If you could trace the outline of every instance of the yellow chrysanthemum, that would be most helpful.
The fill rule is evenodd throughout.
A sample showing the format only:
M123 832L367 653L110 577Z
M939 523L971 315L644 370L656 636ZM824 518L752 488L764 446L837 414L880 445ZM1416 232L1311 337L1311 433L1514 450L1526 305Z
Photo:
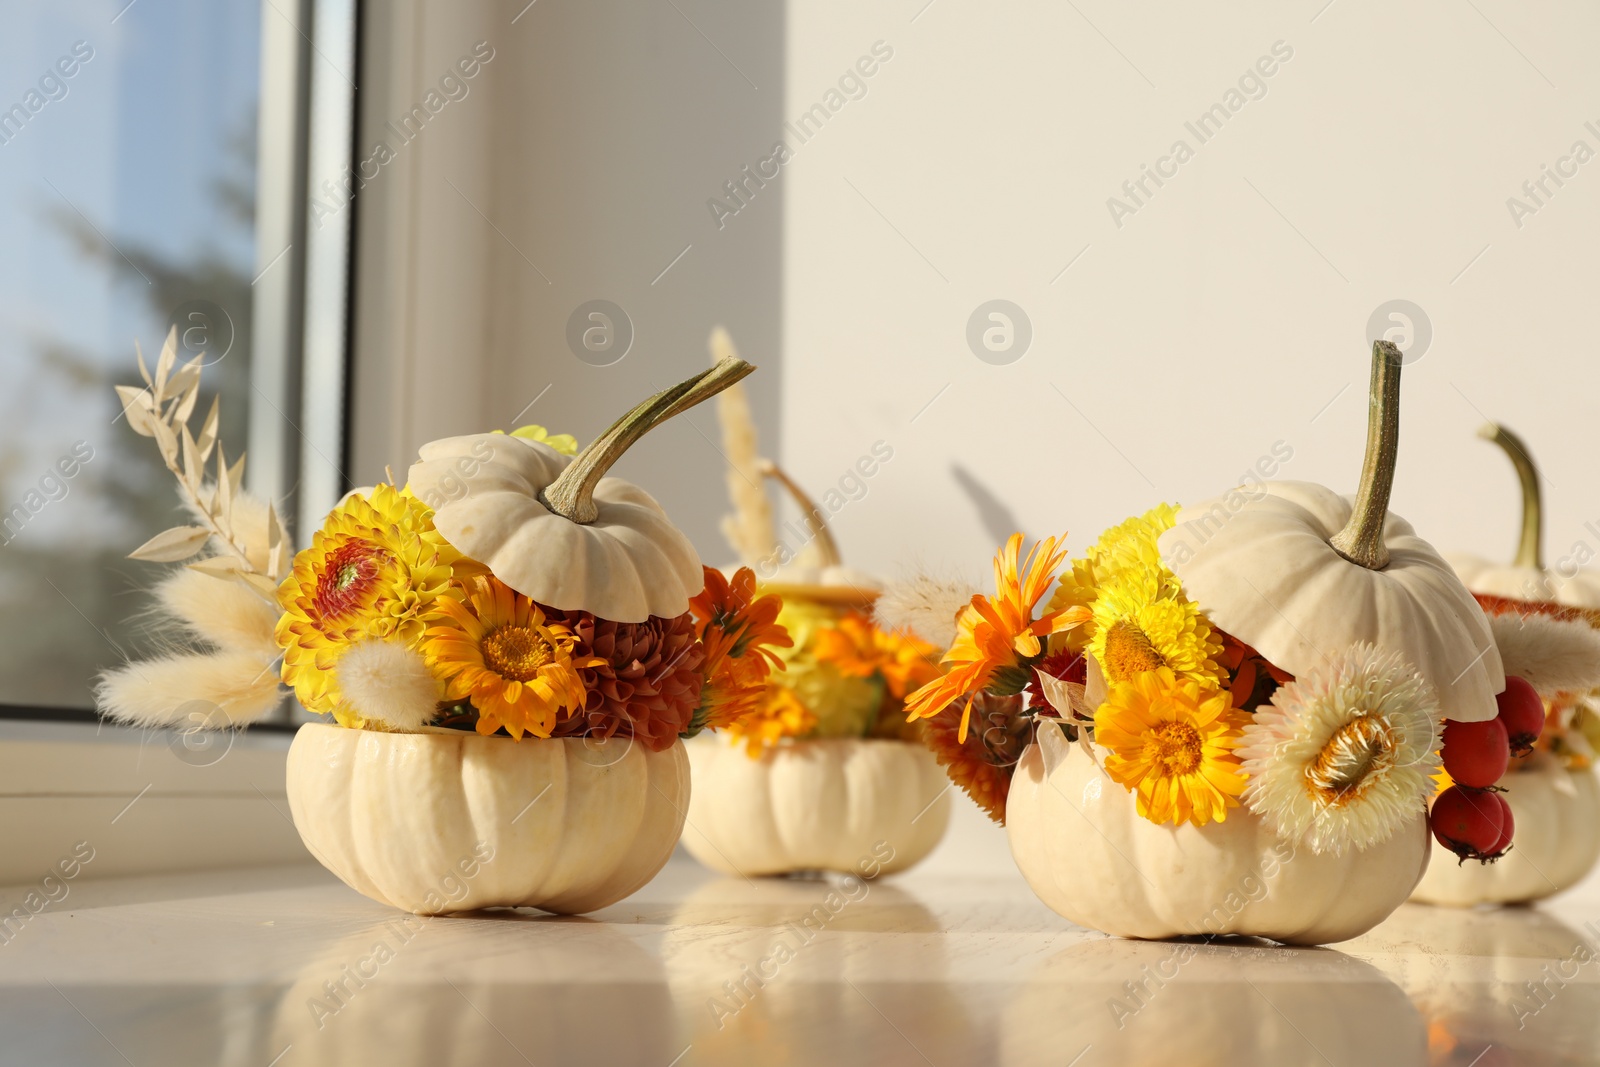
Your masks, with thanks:
M770 682L755 710L727 726L726 730L733 741L745 743L748 755L756 759L767 749L785 738L800 737L811 733L816 726L818 720L789 688Z
M1049 603L1049 611L1059 611L1078 606L1091 607L1097 598L1101 585L1130 570L1156 573L1160 578L1163 595L1179 592L1179 584L1175 575L1162 563L1157 545L1160 535L1176 523L1177 507L1164 503L1104 531L1096 543L1087 550L1085 557L1072 562L1070 572L1063 575ZM1064 647L1081 652L1094 636L1096 628L1092 622L1075 630L1058 635L1051 642L1052 652Z
M525 731L543 739L552 735L559 714L583 708L587 694L578 669L606 665L599 657L572 655L577 638L566 624L549 621L538 605L491 576L474 578L465 601L441 599L437 621L428 627L422 648L430 667L447 682L447 699L470 700L478 714L476 732L487 735L502 728L519 741Z
M1227 810L1236 807L1248 781L1234 751L1249 715L1234 708L1227 693L1176 675L1163 666L1113 686L1095 716L1095 743L1106 748L1105 769L1114 780L1137 793L1137 813L1155 823L1204 825L1225 820Z
M1116 573L1102 583L1093 605L1093 633L1086 647L1111 683L1126 681L1155 668L1168 667L1177 675L1220 687L1226 684L1226 674L1215 660L1223 651L1222 643L1195 604L1158 570L1131 566Z
M309 711L334 715L343 725L361 725L343 706L334 667L351 645L372 637L413 647L422 636L425 618L449 592L452 566L461 556L433 527L432 510L411 494L384 483L367 495L353 494L332 511L308 548L296 555L291 573L278 588L281 615L274 633L283 654L282 677Z
M1167 575L1172 575L1162 562L1158 548L1158 538L1176 523L1177 509L1174 505L1163 503L1138 516L1134 516L1103 532L1096 544L1086 553L1098 576L1103 579L1130 569L1145 570L1159 570Z
M551 434L545 427L535 424L529 424L513 430L509 436L521 438L545 444L566 456L576 456L578 449L577 440L570 434Z

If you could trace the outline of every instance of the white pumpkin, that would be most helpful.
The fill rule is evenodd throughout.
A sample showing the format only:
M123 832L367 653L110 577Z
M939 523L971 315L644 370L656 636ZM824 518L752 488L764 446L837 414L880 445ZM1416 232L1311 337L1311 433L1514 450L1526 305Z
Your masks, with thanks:
M1513 815L1515 831L1513 846L1505 856L1491 863L1458 862L1456 856L1435 841L1433 864L1412 895L1413 901L1466 908L1478 904L1529 903L1573 887L1584 878L1600 856L1600 787L1592 770L1568 770L1548 755L1536 755L1500 782Z
M460 912L493 907L534 907L557 913L580 913L605 907L637 891L667 863L681 829L690 798L688 763L681 741L659 753L625 741L596 744L579 738L514 740L441 729L424 733L386 733L311 723L300 727L288 755L287 793L294 822L311 854L350 887L375 900L417 914Z
M1355 938L1380 922L1405 900L1428 866L1430 837L1421 811L1380 845L1338 856L1316 853L1278 838L1261 818L1242 808L1228 811L1226 820L1201 827L1158 825L1138 815L1134 798L1056 729L1042 729L1018 765L1007 800L1006 828L1013 855L1027 882L1044 903L1073 923L1119 936L1145 939L1240 934L1307 946Z
M1466 722L1493 719L1498 712L1495 696L1505 687L1501 664L1481 608L1439 554L1401 518L1387 511L1398 447L1401 356L1393 344L1374 343L1367 451L1357 496L1347 498L1312 482L1272 482L1255 491L1239 488L1213 500L1183 508L1176 524L1159 538L1160 553L1211 621L1293 675L1308 674L1332 654L1363 641L1399 654L1435 686L1445 718Z
M689 600L703 588L703 569L697 553L652 497L630 482L602 476L627 449L652 427L729 386L755 368L737 359L725 362L638 405L572 460L547 445L498 433L449 438L424 445L408 474L409 489L435 509L434 524L456 549L487 566L505 584L541 604L563 610L582 610L612 621L636 624L654 616L672 619L688 610Z
M682 838L685 848L702 864L725 873L749 877L818 869L860 874L862 861L877 858L877 874L902 871L924 858L942 838L950 818L949 783L930 751L918 743L882 739L834 738L794 741L775 746L753 759L740 744L709 736L688 745L695 786Z
M1452 554L1446 557L1464 583L1475 593L1516 600L1555 603L1582 609L1600 609L1600 576L1593 571L1577 570L1570 574L1550 571L1542 564L1542 532L1543 516L1539 477L1529 451L1519 436L1497 424L1488 422L1477 434L1500 447L1511 461L1517 475L1522 498L1522 512L1518 547L1511 564L1498 563L1474 555Z

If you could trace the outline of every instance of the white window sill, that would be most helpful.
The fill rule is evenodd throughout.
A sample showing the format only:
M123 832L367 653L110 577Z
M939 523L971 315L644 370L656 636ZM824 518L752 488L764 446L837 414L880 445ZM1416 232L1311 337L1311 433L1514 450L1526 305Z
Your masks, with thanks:
M0 886L38 883L64 860L92 849L92 859L81 864L73 879L301 862L310 860L291 821L285 791L285 761L292 734L266 731L214 735L210 748L192 734L187 740L180 731L141 730L86 723L0 720Z

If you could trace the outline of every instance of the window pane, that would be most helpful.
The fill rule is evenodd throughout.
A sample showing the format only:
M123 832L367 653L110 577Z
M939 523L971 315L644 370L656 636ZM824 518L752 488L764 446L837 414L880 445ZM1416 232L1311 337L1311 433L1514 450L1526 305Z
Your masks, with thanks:
M200 415L220 392L224 446L231 457L243 450L249 393L260 8L243 0L146 0L61 4L0 0L0 280L0 370L10 387L0 399L0 677L0 703L87 708L93 674L152 642L132 620L159 569L123 559L129 550L180 519L174 485L151 440L131 433L114 397L113 384L135 384L134 341L140 341L151 364L170 325L183 331L180 359L207 352Z

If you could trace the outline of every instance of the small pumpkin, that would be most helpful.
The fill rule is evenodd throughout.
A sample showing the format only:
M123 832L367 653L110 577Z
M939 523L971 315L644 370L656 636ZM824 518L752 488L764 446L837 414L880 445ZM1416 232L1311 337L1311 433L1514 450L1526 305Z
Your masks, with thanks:
M1600 857L1600 787L1591 768L1569 769L1547 753L1537 753L1501 780L1502 798L1509 804L1515 824L1515 845L1502 857L1490 863L1462 862L1436 841L1434 862L1413 893L1411 899L1424 903L1464 907L1487 903L1500 904L1527 903L1546 898L1580 883Z
M1137 814L1133 802L1082 748L1069 745L1056 728L1042 728L1017 767L1006 804L1006 833L1019 870L1042 901L1073 923L1122 937L1157 939L1193 936L1248 935L1294 944L1315 945L1347 940L1370 930L1404 902L1428 865L1430 839L1422 810L1381 845L1340 855L1319 854L1279 838L1262 819L1242 810L1202 827L1156 825Z
M1501 448L1510 460L1518 478L1522 503L1519 541L1512 562L1507 564L1468 554L1450 554L1445 556L1466 586L1476 594L1520 601L1554 603L1590 611L1600 611L1600 573L1564 567L1555 571L1545 568L1542 557L1543 511L1538 471L1526 446L1519 436L1494 422L1481 427L1477 435Z
M1557 573L1544 568L1541 557L1543 513L1538 470L1522 438L1493 422L1481 428L1478 435L1504 450L1518 475L1522 504L1519 542L1513 562L1506 566L1473 556L1447 557L1487 611L1506 673L1528 680L1546 706L1546 727L1537 752L1514 760L1499 783L1515 824L1515 847L1491 863L1461 863L1436 841L1434 863L1412 897L1419 902L1456 906L1527 903L1553 895L1582 881L1600 856L1600 798L1586 742L1573 720L1591 714L1581 698L1600 685L1600 633L1594 626L1600 606L1600 578L1589 572Z
M781 874L820 869L849 871L876 842L893 846L896 859L885 870L900 870L922 859L942 838L950 813L942 773L905 721L903 697L933 666L919 657L932 651L915 641L878 632L867 615L882 588L876 580L844 566L825 513L788 474L759 453L758 435L744 388L735 385L717 398L732 511L722 526L742 562L764 576L759 591L784 599L778 618L795 643L780 655L786 669L769 680L761 714L732 730L733 743L708 738L689 746L696 786L683 841L690 854L716 870L744 875ZM806 525L803 545L797 549L778 539L765 485L775 481L797 503ZM710 339L713 359L735 358L727 332L718 329Z
M1314 671L1333 652L1363 641L1398 653L1436 687L1445 719L1480 722L1497 716L1495 697L1505 686L1501 664L1483 612L1443 558L1405 520L1387 511L1398 449L1400 368L1399 350L1380 341L1375 344L1367 454L1357 495L1349 498L1310 482L1272 482L1253 500L1241 490L1181 510L1177 523L1160 537L1160 551L1190 594L1218 626L1260 652L1266 659L1294 676Z
M370 541L372 524L342 530L293 580L314 590L286 632L308 649L296 669L317 679L333 668L342 688L332 711L343 726L304 725L290 750L287 788L295 822L312 854L356 891L405 910L427 914L501 906L574 913L604 907L643 886L670 857L688 807L688 762L679 737L739 708L744 687L760 689L770 626L719 646L717 665L700 671L707 636L687 614L706 577L692 546L645 493L624 481L601 477L630 444L663 420L734 383L754 368L730 359L639 404L571 462L550 445L512 435L485 434L425 444L405 494L388 490L389 504L428 536L450 541L446 565L427 569L425 587ZM320 628L348 608L328 598L363 576L372 583L387 575L382 608L411 614L416 634L389 640L395 624L378 633ZM628 652L659 657L664 641L680 650L658 678L629 680ZM375 711L400 685L408 676L409 704L374 717L339 715L351 701ZM474 868L463 894L439 892L464 864ZM583 671L609 671L609 689L585 689ZM704 626L745 625L743 604ZM624 640L621 664L614 662L617 625L639 629ZM345 677L350 657L380 652ZM574 657L579 640L594 644ZM584 612L584 619L546 617ZM599 693L604 710L587 705Z
M755 876L821 869L859 874L863 858L879 857L874 874L896 873L920 861L940 842L950 815L949 785L931 753L919 743L883 739L829 738L793 741L769 748L753 760L740 745L709 736L687 745L695 786L682 839L688 852L707 867L732 875Z
M1494 717L1502 669L1484 614L1437 554L1387 509L1398 440L1400 354L1392 343L1374 344L1367 459L1354 501L1302 483L1272 483L1254 495L1241 490L1180 513L1165 504L1112 528L1062 577L1043 615L1034 613L1065 554L1047 537L1022 562L1020 533L995 557L996 597L976 596L959 615L944 677L913 694L907 706L916 716L960 722L955 730L926 733L953 777L1006 825L1015 861L1042 900L1076 924L1143 939L1235 933L1306 945L1345 940L1368 930L1406 900L1430 858L1425 801L1436 760L1442 691L1455 687L1450 704L1478 720ZM1032 732L1013 773L1008 753Z
M288 756L287 793L294 822L311 854L348 885L372 899L417 914L443 914L492 907L531 907L570 915L605 907L637 891L665 865L680 834L689 797L689 766L682 741L659 753L622 741L599 744L576 738L514 740L446 730L391 734L308 722L298 730Z
M433 524L460 552L487 565L500 580L538 603L562 610L582 610L616 622L639 623L652 616L670 618L683 614L704 583L700 559L686 536L672 524L655 500L632 483L604 475L632 444L655 426L743 378L755 368L732 358L639 404L572 460L548 445L508 435L483 434L449 438L424 445L407 478L414 493L434 507Z

